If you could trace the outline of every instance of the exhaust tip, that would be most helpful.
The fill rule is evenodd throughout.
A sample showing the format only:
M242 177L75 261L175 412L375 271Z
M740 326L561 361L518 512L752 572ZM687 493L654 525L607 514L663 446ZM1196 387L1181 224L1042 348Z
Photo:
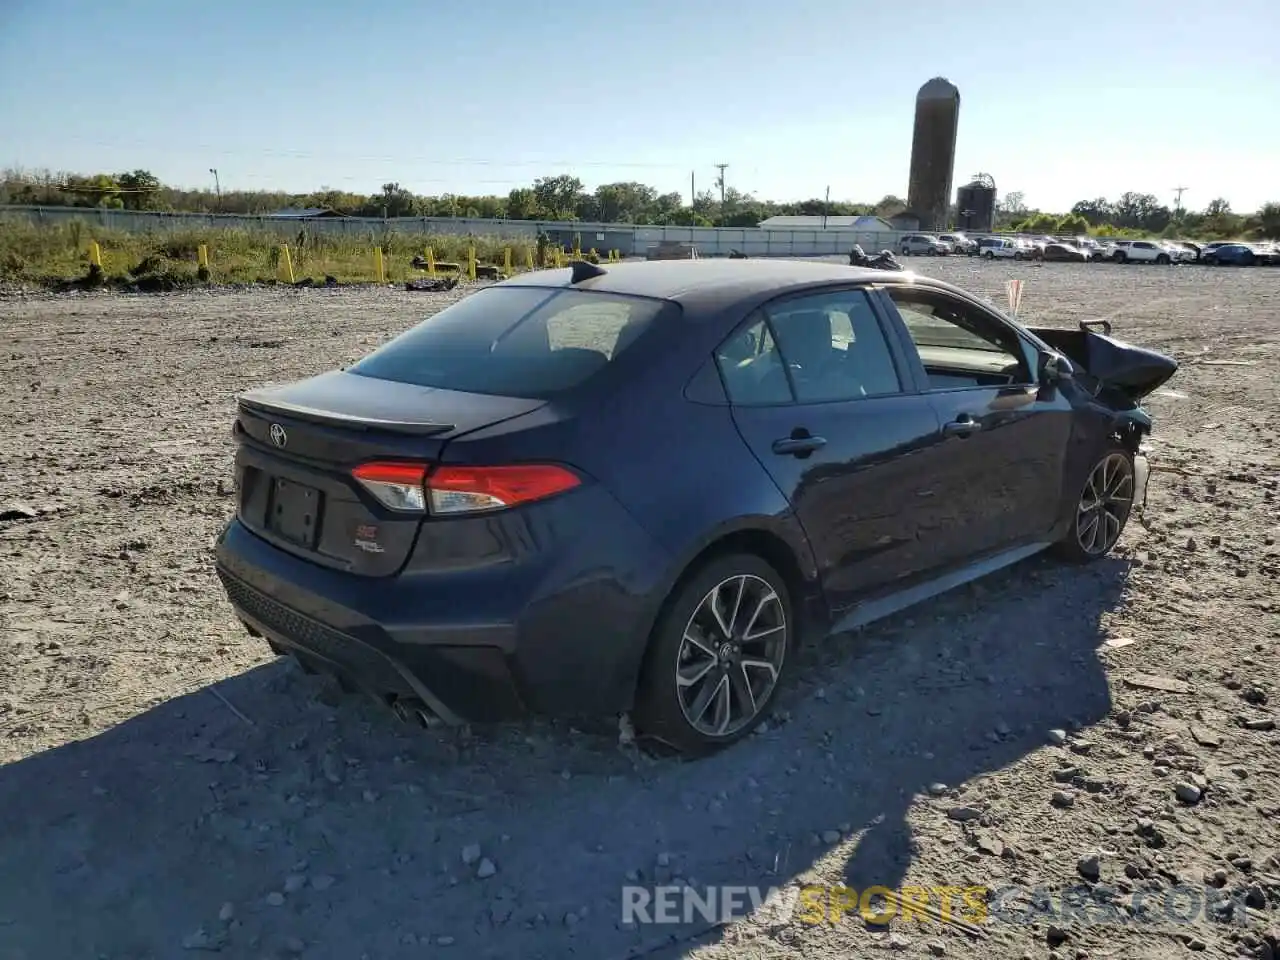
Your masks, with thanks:
M402 697L396 699L392 704L392 711L400 721L423 728L435 728L442 725L443 721L421 701L410 697Z

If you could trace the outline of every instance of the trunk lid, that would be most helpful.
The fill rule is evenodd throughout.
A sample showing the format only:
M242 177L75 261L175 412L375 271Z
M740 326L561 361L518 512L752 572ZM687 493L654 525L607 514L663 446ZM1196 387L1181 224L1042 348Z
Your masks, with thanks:
M251 391L240 397L234 432L236 441L237 515L245 526L282 549L329 567L369 576L389 576L399 571L408 556L425 517L386 509L361 488L350 472L357 465L374 460L438 461L447 443L460 435L537 410L547 401L467 393L379 379L337 370L294 383Z
M1178 362L1169 356L1110 337L1111 325L1105 321L1082 321L1078 330L1070 330L1030 327L1030 332L1050 346L1070 359L1074 365L1104 386L1119 393L1135 404L1167 382L1178 370Z

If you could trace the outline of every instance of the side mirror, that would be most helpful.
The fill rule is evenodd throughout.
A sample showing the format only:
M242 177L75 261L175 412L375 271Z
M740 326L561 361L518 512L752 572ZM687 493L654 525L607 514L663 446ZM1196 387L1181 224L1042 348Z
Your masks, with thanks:
M1072 380L1074 376L1074 369L1070 361L1061 354L1042 354L1041 365L1041 383L1053 385Z

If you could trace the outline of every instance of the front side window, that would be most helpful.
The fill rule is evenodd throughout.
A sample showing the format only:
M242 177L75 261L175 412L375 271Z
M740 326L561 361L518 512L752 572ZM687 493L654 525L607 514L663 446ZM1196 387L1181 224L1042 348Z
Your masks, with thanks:
M928 378L930 389L941 390L1031 383L1031 376L1021 341L1015 333L994 317L977 307L938 291L889 286L886 291L896 307L918 352Z
M858 399L900 393L902 388L888 344L866 293L861 290L842 290L789 299L766 307L768 319L776 335L778 346L789 371L797 402L823 402Z
M434 388L546 400L573 388L605 369L656 322L660 315L680 308L664 301L586 291L524 287L492 287L470 295L405 332L348 369L353 374Z

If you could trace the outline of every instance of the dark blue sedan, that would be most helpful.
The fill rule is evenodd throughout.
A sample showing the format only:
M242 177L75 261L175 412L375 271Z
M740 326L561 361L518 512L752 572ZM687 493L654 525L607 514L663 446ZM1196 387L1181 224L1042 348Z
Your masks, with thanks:
M1261 258L1256 250L1248 244L1237 243L1219 246L1202 256L1204 264L1222 266L1254 266L1258 264Z
M1174 360L1112 339L1107 328L1032 331L958 288L927 278L827 264L733 259L641 263L535 272L480 290L423 322L347 369L242 396L236 418L238 507L217 545L217 568L238 617L275 649L387 704L402 718L425 723L499 720L531 712L567 717L631 714L640 733L695 754L734 742L760 722L795 659L797 641L861 625L1048 548L1070 561L1089 562L1108 553L1146 489L1146 462L1139 448L1152 423L1138 402L1175 373Z

